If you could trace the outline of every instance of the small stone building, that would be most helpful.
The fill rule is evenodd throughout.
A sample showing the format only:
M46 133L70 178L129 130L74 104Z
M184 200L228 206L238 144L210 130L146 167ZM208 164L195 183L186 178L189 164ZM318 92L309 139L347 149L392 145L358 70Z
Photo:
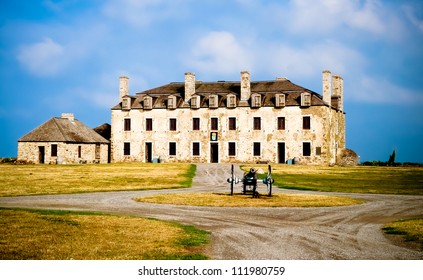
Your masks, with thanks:
M60 118L54 117L27 134L18 140L18 160L35 163L60 164L99 163L109 163L109 141L93 130L75 118L73 114L65 113Z
M284 78L266 81L251 81L249 71L242 71L240 81L227 81L207 82L197 81L193 72L185 73L185 81L172 83L129 95L128 77L120 77L120 102L112 108L111 155L112 162L136 161L145 162L178 162L221 163L238 162L251 163L262 162L277 163L298 162L302 164L336 165L338 151L345 148L345 113L343 107L343 78L325 70L322 79L322 95L298 85Z

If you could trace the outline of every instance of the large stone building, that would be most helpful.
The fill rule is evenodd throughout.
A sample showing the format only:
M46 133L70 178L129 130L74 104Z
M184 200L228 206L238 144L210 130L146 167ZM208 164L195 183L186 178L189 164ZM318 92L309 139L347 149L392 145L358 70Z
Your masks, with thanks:
M75 118L73 114L69 113L65 113L59 118L52 118L36 128L18 140L18 160L21 161L36 163L61 164L96 163L109 163L109 141L93 130Z
M112 162L136 161L143 162L185 162L220 163L237 162L254 163L259 162L282 163L293 161L303 164L314 164L329 165L336 164L336 154L345 147L345 113L343 109L343 79L337 75L333 75L328 71L323 71L323 90L322 95L293 83L284 77L269 81L250 81L250 72L242 71L240 81L229 81L207 82L197 81L193 73L185 73L185 82L175 82L131 95L129 94L128 77L120 77L120 102L112 108L111 156Z

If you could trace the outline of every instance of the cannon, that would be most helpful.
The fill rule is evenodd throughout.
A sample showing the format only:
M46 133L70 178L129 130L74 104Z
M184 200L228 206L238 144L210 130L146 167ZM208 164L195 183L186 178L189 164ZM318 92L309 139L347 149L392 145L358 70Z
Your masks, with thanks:
M227 182L230 183L231 195L233 195L234 184L242 183L242 190L243 194L252 193L253 198L260 196L257 189L259 183L264 183L267 187L267 195L272 197L272 186L275 180L271 176L271 167L272 166L268 165L268 171L267 175L263 180L257 179L257 175L256 171L251 167L250 172L244 174L243 178L241 180L234 175L234 165L231 165L231 177L227 179Z

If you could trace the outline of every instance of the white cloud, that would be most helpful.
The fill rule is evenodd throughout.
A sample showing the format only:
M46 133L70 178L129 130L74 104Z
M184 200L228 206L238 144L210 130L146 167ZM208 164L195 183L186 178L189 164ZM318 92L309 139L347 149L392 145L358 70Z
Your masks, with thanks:
M203 72L225 74L247 70L251 67L251 55L236 39L231 33L224 31L219 32L211 32L198 40L194 45L191 51L189 62L188 64L198 69Z
M65 48L61 45L54 41L50 38L46 37L40 42L35 43L30 45L26 45L21 47L17 56L19 61L27 70L36 75L43 76L51 76L56 74L61 71L64 67L66 63L65 54Z
M422 12L421 11L422 9L414 6L408 5L404 5L403 7L403 11L404 11L406 16L411 23L421 32L423 33L423 19L418 18L416 11Z
M423 92L407 88L394 84L387 80L379 77L364 77L362 76L357 78L357 84L349 86L351 92L347 98L354 100L370 103L387 104L397 104L406 105L419 104L423 105ZM355 81L349 81L353 83Z

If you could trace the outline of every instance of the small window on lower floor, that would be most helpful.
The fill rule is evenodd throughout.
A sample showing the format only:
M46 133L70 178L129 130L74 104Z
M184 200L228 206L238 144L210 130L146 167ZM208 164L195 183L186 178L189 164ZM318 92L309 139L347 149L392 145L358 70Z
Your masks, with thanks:
M316 147L316 154L317 156L321 156L321 147Z
M129 142L125 142L124 145L124 155L130 155L130 144Z
M200 143L198 142L194 142L192 148L193 148L192 153L193 156L200 156Z
M78 146L78 158L81 158L82 156L82 146Z
M228 145L228 156L236 156L236 143L234 142L229 142Z
M169 155L172 156L176 156L176 143L174 142L170 142L169 145Z
M304 142L303 145L303 156L311 156L311 143L309 142Z
M51 147L51 155L52 157L56 157L57 155L57 150L58 152L57 145L58 144L52 144Z
M259 142L254 142L253 145L253 155L256 156L260 156L261 154L261 143Z

